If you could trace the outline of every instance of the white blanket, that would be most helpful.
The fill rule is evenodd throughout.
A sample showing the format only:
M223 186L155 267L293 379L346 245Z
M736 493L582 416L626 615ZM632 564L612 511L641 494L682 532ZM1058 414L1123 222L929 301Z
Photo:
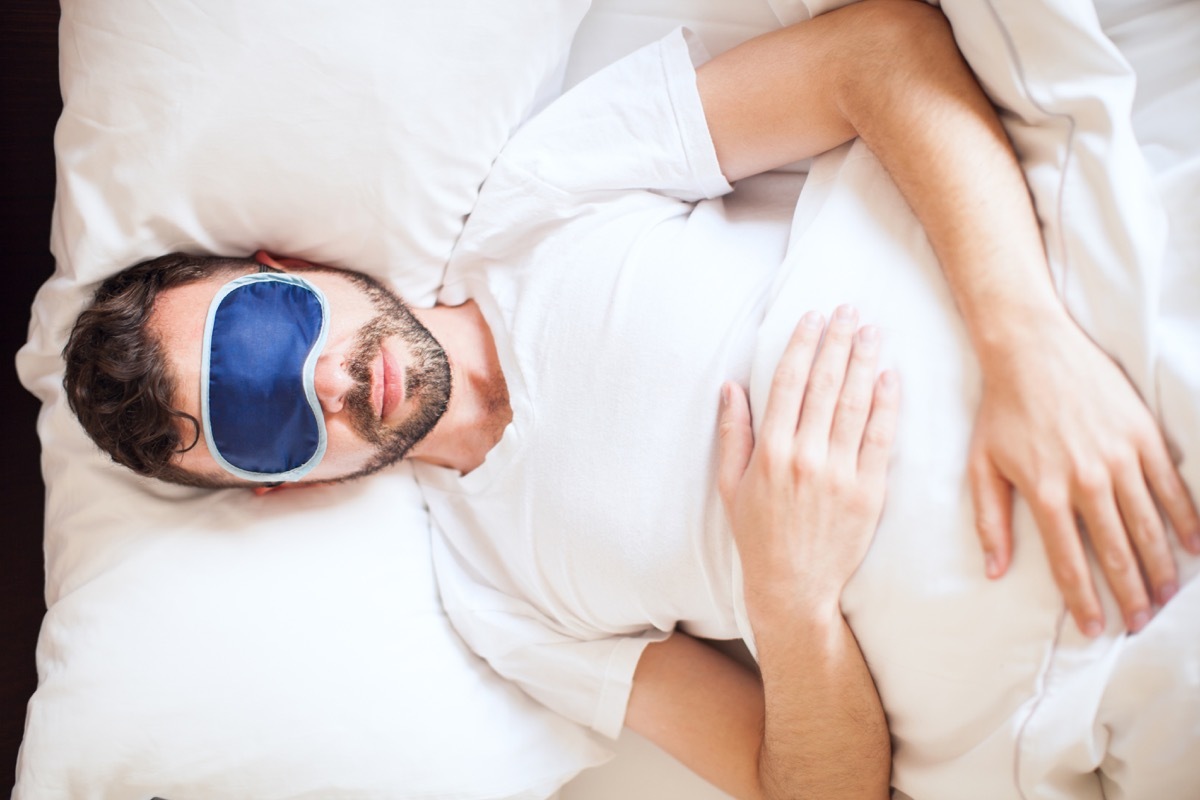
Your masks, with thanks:
M1191 797L1200 783L1200 586L1194 579L1200 563L1172 542L1184 588L1141 634L1126 636L1107 586L1101 588L1110 630L1096 642L1082 636L1063 607L1027 508L1019 502L1014 524L1017 547L1010 574L996 583L985 579L965 470L967 447L980 388L979 369L940 270L918 223L874 157L859 142L817 159L796 212L786 274L763 330L751 395L763 401L772 370L799 313L851 301L884 329L888 361L903 375L904 400L886 510L876 541L842 601L881 692L895 742L895 786L915 797L973 797ZM1154 57L1190 80L1160 81L1161 97L1138 96L1140 151L1114 135L1105 149L1106 159L1079 157L1076 168L1103 172L1052 207L1031 175L1048 238L1055 279L1070 310L1099 344L1118 358L1147 400L1182 459L1181 470L1195 497L1200 497L1200 152L1200 48L1195 33L1159 38ZM1200 5L1172 9L1160 29L1200 32ZM1141 201L1130 214L1106 198L1106 186L1139 187Z

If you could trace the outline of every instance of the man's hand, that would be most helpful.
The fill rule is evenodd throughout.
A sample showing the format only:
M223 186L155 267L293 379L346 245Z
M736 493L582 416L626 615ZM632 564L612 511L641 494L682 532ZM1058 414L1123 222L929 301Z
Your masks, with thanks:
M859 565L874 534L883 505L886 469L896 421L898 391L895 376L888 372L876 379L879 330L868 326L855 333L856 313L845 305L837 311L818 353L822 329L821 316L811 311L798 325L775 373L757 445L751 432L747 399L741 387L726 385L720 429L721 451L718 480L742 562L749 614L765 614L796 605L836 610L842 588Z
M1126 377L1065 315L1049 326L1026 326L1027 335L983 356L984 392L976 424L969 467L979 533L989 577L1002 577L1011 561L1011 507L1013 486L1027 500L1038 525L1056 581L1079 628L1091 637L1104 631L1104 617L1089 568L1078 523L1082 521L1129 630L1136 633L1150 620L1152 603L1165 604L1179 587L1159 504L1189 552L1200 553L1200 518L1172 461L1157 425Z

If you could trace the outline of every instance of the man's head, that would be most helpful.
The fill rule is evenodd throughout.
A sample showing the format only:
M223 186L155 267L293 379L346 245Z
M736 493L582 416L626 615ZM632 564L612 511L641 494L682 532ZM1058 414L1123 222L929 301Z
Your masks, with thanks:
M290 260L213 258L173 254L132 266L101 284L91 305L80 315L65 350L67 399L87 432L114 460L144 475L179 483L210 487L248 484L219 467L204 437L201 422L200 383L205 324L214 296L230 280L268 268L300 274L326 297L329 312L326 340L314 367L313 384L328 435L325 455L305 479L312 481L340 480L367 474L399 459L431 430L446 409L450 390L450 371L445 352L398 298L365 275Z

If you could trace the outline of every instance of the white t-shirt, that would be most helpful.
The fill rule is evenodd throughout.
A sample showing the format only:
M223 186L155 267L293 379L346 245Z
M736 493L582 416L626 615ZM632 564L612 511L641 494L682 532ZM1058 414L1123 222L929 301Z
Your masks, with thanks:
M621 730L633 673L644 647L677 627L711 639L740 637L733 592L734 548L715 487L716 427L720 385L726 380L746 381L769 289L783 256L797 183L735 200L715 199L731 190L720 172L697 91L687 36L678 31L583 82L522 129L496 162L450 264L441 302L452 306L474 298L492 330L512 404L513 420L481 466L467 475L427 465L416 467L436 528L434 560L444 603L455 626L475 651L544 704L611 737Z

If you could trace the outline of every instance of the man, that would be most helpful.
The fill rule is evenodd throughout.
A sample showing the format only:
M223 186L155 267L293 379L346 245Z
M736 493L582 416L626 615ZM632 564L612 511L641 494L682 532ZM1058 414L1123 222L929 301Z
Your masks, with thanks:
M1136 631L1178 587L1155 497L1189 547L1200 523L1149 416L1119 371L1070 322L1053 294L1027 193L1002 131L936 10L902 0L870 0L739 47L692 73L682 38L667 39L581 87L521 131L495 166L453 260L440 306L407 314L353 277L262 257L267 266L303 276L323 294L330 321L299 338L318 355L310 372L315 431L287 423L287 447L237 449L256 426L237 422L256 403L241 390L260 376L234 369L247 350L230 337L216 293L253 269L242 262L215 274L182 266L163 284L150 264L105 286L68 346L68 389L85 428L122 463L166 478L217 485L281 479L332 480L365 473L407 453L413 459L444 538L436 555L440 583L456 623L473 646L547 704L610 735L625 721L734 794L883 794L887 783L886 730L863 662L833 603L878 515L877 467L846 476L847 452L878 466L894 396L885 388L868 414L875 337L847 310L833 317L807 398L801 398L822 323L799 325L751 459L745 396L729 388L722 418L721 486L746 581L745 604L758 652L763 684L673 629L719 637L741 633L728 578L733 552L713 487L718 457L706 440L715 390L727 379L743 382L773 268L759 263L716 266L686 249L689 202L727 191L727 182L829 149L858 134L881 159L927 229L968 326L986 380L972 469L980 532L993 577L1008 566L1009 481L1030 499L1060 584L1080 628L1094 634L1103 623L1074 518L1083 517L1129 627ZM842 493L820 491L840 460ZM1062 399L1079 394L1090 402L1066 415ZM272 288L261 300L272 315L283 302ZM230 300L231 318L259 302Z

